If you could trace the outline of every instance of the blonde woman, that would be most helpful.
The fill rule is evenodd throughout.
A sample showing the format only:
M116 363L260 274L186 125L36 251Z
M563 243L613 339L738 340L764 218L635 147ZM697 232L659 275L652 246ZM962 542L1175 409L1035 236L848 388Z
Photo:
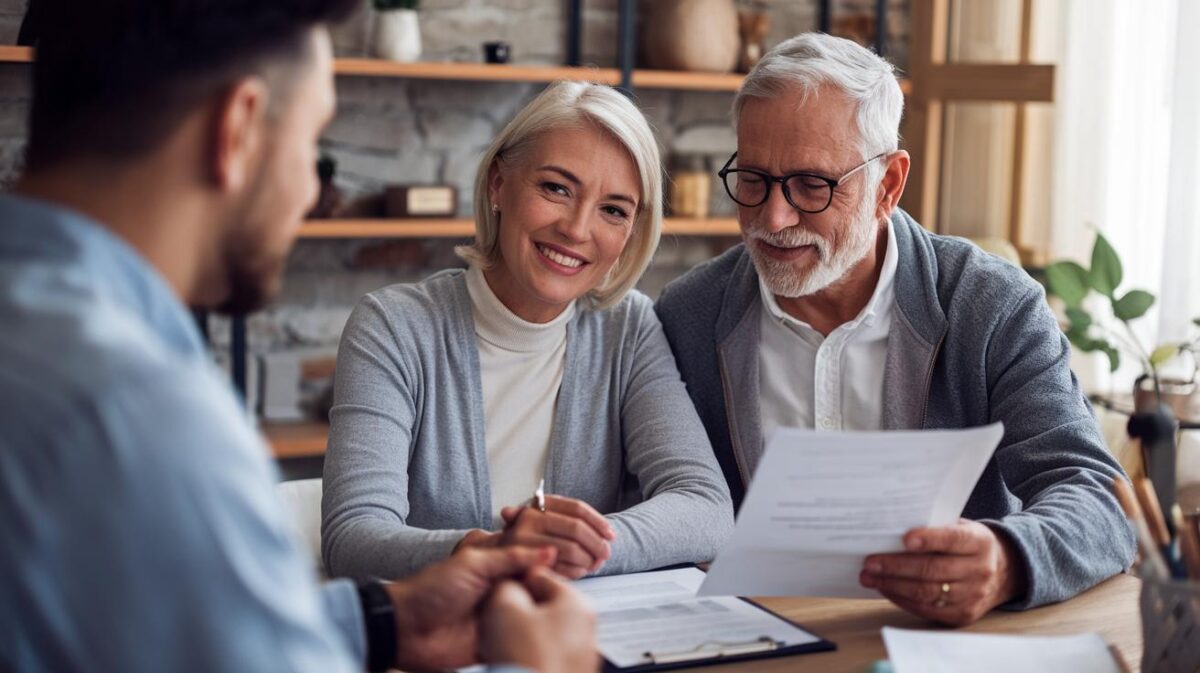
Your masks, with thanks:
M656 249L661 229L661 166L657 143L644 117L631 102L608 86L561 82L546 89L511 121L482 158L475 185L475 244L458 250L470 268L440 272L417 284L388 286L363 298L348 321L339 350L331 432L325 464L322 537L324 561L335 575L402 577L464 548L515 545L553 546L557 551L556 570L572 579L591 573L618 573L711 559L732 528L733 514L728 490L648 298L632 289ZM529 503L543 478L547 494L544 512Z

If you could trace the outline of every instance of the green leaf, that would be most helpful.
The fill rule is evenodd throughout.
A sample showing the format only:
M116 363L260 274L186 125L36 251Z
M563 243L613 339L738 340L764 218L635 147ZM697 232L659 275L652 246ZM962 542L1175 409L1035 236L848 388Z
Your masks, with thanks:
M1102 350L1108 357L1110 365L1110 372L1115 372L1119 367L1120 359L1120 355L1116 348L1106 342L1101 342L1102 344L1099 350Z
M1066 332L1069 341L1082 352L1089 353L1094 352L1103 348L1109 344L1102 339L1097 339L1090 336L1087 329L1073 327Z
M1102 234L1098 233L1093 249L1091 267L1088 278L1090 286L1098 292L1113 299L1115 290L1120 284L1123 276L1123 272L1120 260L1112 246Z
M1070 324L1073 329L1077 328L1086 331L1087 328L1092 325L1092 319L1089 313L1082 309L1077 307L1068 307L1065 312Z
M1096 339L1086 336L1082 331L1076 330L1070 330L1067 335L1072 344L1082 352L1087 353L1098 352L1102 352L1108 357L1110 366L1110 371L1116 371L1119 365L1120 359L1119 351L1107 341L1103 339Z
M1158 347L1151 353L1150 360L1152 367L1157 368L1179 354L1180 350L1180 344L1165 344Z
M1193 324L1199 327L1200 327L1200 317L1198 317L1193 319Z
M1045 269L1049 293L1062 299L1068 307L1078 307L1088 292L1088 272L1078 263L1071 261L1062 261L1051 264Z
M1110 365L1110 372L1116 372L1119 367L1120 361L1120 357L1119 352L1114 348L1110 347L1104 350L1109 359Z
M1155 297L1146 291L1140 290L1132 290L1126 294L1113 304L1114 315L1120 320L1129 321L1143 316L1155 301Z
M1090 352L1094 350L1094 341L1086 334L1086 330L1077 328L1073 326L1065 332L1070 343L1083 352Z

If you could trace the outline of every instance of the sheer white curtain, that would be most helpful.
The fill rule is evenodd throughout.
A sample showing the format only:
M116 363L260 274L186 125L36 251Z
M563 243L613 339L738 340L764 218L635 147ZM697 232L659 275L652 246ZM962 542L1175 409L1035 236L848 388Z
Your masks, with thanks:
M1200 36L1200 2L1193 0L1067 0L1057 87L1057 113L1051 249L1055 258L1072 257L1086 263L1097 228L1113 243L1125 265L1123 290L1135 287L1148 290L1160 299L1150 313L1136 324L1139 335L1148 348L1158 341L1187 339L1192 318L1200 315ZM1099 391L1126 390L1139 371L1137 363L1125 362L1115 377L1109 377L1103 356L1076 358L1076 368L1086 388Z

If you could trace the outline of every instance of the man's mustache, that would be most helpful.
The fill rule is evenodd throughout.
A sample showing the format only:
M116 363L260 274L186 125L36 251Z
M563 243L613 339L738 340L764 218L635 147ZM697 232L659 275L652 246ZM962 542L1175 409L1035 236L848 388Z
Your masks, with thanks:
M820 259L825 259L830 248L830 243L822 237L799 226L794 226L784 230L773 232L765 232L752 229L746 232L749 239L762 241L776 247L787 248L793 248L808 245L816 247Z

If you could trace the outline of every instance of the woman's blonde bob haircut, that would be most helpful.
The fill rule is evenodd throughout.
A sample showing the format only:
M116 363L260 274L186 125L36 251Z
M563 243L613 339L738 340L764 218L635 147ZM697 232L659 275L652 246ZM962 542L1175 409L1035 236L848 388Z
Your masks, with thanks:
M617 304L636 283L648 265L660 241L662 222L662 169L659 148L653 132L640 110L626 97L609 86L582 82L558 82L551 85L519 112L494 141L481 159L475 180L474 203L476 234L473 244L456 248L458 255L471 264L487 270L500 260L499 231L501 215L491 211L488 186L491 167L502 157L507 161L519 162L522 156L542 135L556 130L598 127L609 134L625 148L636 166L641 182L641 193L629 240L615 264L599 285L588 293L598 310Z

